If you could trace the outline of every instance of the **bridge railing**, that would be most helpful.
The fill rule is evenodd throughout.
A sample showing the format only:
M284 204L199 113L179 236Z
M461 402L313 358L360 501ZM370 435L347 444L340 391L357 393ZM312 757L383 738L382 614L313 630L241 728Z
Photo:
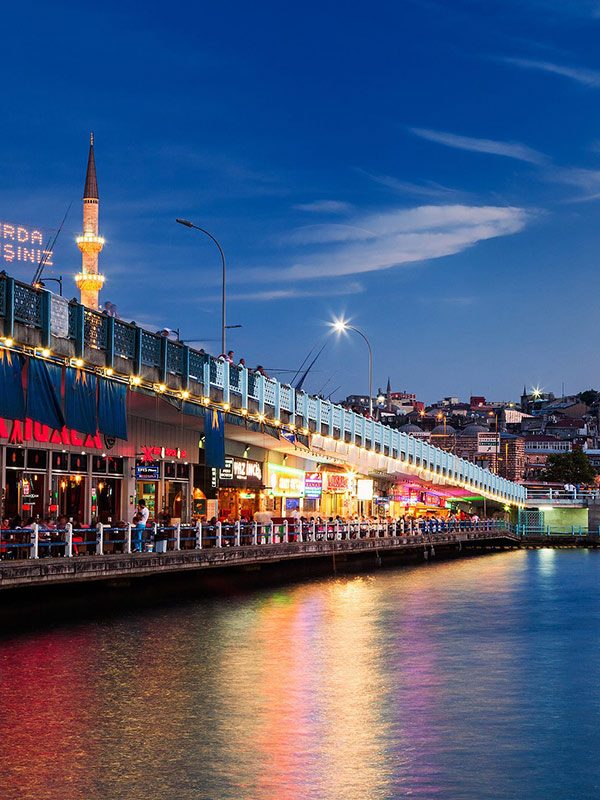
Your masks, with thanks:
M600 537L600 528L592 528L587 526L567 525L560 525L556 526L550 525L539 525L518 524L511 526L511 530L517 535L523 538L560 537Z
M69 523L65 528L49 530L35 524L30 527L5 530L0 530L0 560L19 560L49 558L73 558L92 555L100 557L134 554L138 552L162 554L171 551L295 544L305 542L321 542L357 539L384 539L405 542L422 542L452 540L462 537L482 536L509 528L503 520L489 520L450 522L427 520L413 522L404 520L382 521L353 520L347 521L289 520L272 523L244 522L164 526L156 524L146 528L139 539L132 525L116 527L99 524L96 528L74 528Z
M580 502L592 501L600 499L600 490L596 489L579 489L573 488L572 490L551 488L545 488L541 488L527 489L527 501L530 503L538 502L551 504L570 504Z
M46 290L36 288L5 275L0 277L0 317L4 317L3 328L4 338L13 340L17 332L30 347L52 348L54 356L82 358L87 369L112 370L114 375L139 378L151 386L159 383L171 391L189 393L189 402L198 403L207 397L225 404L233 410L243 409L280 425L293 426L296 436L318 435L341 443L365 448L370 456L388 457L399 461L405 470L431 480L457 485L502 501L519 503L525 501L525 488L435 446L318 397L312 396L243 366L236 366L130 323L92 311L74 301L70 303Z

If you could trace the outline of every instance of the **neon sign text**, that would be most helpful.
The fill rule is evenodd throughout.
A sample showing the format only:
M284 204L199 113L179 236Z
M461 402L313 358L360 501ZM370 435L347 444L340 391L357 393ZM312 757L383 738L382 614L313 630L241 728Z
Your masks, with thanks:
M102 440L98 433L94 436L79 433L65 427L60 431L54 430L48 426L30 419L9 421L0 418L0 439L6 439L11 444L23 444L29 442L45 443L99 450L103 450Z
M43 259L47 266L53 266L52 251L44 248L43 235L39 229L31 228L21 225L0 221L0 259L7 263L22 262L37 264Z
M186 458L187 454L186 450L178 448L169 448L157 446L141 446L143 463L150 463L154 461L155 457L162 458Z

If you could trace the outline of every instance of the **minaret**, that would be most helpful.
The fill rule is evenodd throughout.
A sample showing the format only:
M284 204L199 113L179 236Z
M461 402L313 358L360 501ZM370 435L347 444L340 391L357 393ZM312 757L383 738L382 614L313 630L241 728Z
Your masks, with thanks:
M105 277L98 272L98 257L104 245L104 239L98 235L99 198L94 153L94 140L92 132L90 138L90 144L83 199L83 235L76 238L77 244L82 254L82 271L74 277L80 292L80 300L83 306L93 309L98 309L98 294L104 283Z

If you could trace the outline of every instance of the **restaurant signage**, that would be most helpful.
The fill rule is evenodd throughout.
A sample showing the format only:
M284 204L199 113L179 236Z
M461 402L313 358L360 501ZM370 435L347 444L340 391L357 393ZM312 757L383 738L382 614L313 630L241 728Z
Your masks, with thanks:
M324 475L324 491L332 493L354 493L355 489L355 476L349 473L339 473L325 472Z
M9 421L0 418L0 440L5 439L11 444L22 444L30 442L72 446L100 451L104 450L101 438L98 433L94 436L83 434L65 427L60 430L55 430L48 426L30 419Z
M373 495L374 483L372 479L358 479L357 484L357 500L363 500L367 501L373 499Z
M306 472L304 484L305 488L305 497L309 499L318 499L321 497L323 488L323 474L319 472Z
M305 475L304 471L279 465L268 463L268 484L271 491L274 496L284 496L299 497L304 495L304 481Z
M158 464L154 463L155 464L148 464L136 465L136 480L158 480L160 477L160 468Z
M219 480L221 484L238 487L249 487L260 488L262 485L262 466L261 462L225 456L225 467L219 470Z
M145 463L151 463L159 458L164 459L185 459L187 456L187 452L185 449L177 448L169 448L161 446L149 446L141 445L142 457L142 461Z

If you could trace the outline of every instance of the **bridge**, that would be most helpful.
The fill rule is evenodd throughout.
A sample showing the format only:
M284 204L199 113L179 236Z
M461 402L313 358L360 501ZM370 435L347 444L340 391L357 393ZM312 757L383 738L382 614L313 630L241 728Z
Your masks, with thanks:
M68 584L74 585L102 581L120 581L169 573L235 570L238 574L249 569L255 571L325 561L328 570L335 571L344 564L373 567L384 562L421 561L468 552L510 549L520 546L520 539L502 521L486 520L476 523L438 523L426 531L424 526L406 527L399 521L374 523L359 522L315 524L285 523L281 525L252 523L231 525L155 527L151 534L152 546L161 541L163 552L132 552L131 525L121 530L100 525L96 530L75 530L69 525L62 531L40 532L37 527L4 533L0 546L0 589L19 589Z
M424 485L448 487L459 495L481 497L505 505L521 506L527 498L524 487L419 439L253 371L143 329L139 326L87 308L75 301L68 301L48 291L18 281L7 275L0 275L0 349L63 366L70 366L112 382L126 384L131 391L164 397L185 413L202 415L202 408L216 408L225 414L227 438L244 442L263 441L265 432L273 434L272 449L291 454L300 445L327 463L328 459L362 474L379 475L422 481Z

